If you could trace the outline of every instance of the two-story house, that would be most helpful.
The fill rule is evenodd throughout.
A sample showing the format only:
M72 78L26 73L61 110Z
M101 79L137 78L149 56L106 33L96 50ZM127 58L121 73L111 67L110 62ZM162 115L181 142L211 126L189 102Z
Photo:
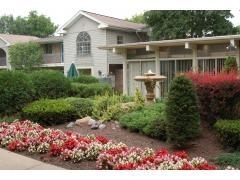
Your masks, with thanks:
M145 24L140 24L127 21L111 17L84 11L80 11L75 15L67 22L60 28L63 35L64 53L64 72L66 75L71 63L75 63L76 66L80 73L85 73L90 74L94 76L101 76L110 75L115 83L113 85L117 90L122 90L122 80L123 58L122 56L106 50L99 49L100 46L104 46L112 44L119 44L144 41L148 41L148 34L147 36L148 29Z

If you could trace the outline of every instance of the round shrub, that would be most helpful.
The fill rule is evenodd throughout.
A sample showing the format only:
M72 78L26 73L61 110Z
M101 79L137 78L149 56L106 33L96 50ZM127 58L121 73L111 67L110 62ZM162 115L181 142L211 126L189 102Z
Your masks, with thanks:
M144 107L141 109L136 110L130 113L124 114L119 118L120 125L124 128L126 128L130 130L130 131L139 132L151 137L156 138L162 140L166 140L166 125L165 120L166 122L165 113L165 104L161 102L162 103L156 103L152 105Z
M22 72L14 71L0 71L0 114L3 115L9 115L18 112L28 103L32 100L34 92L33 84L28 76Z
M196 91L194 86L190 80L184 76L175 77L171 83L169 92L166 103L166 127L167 137L168 141L176 147L180 148L186 146L188 142L199 135L200 129L200 116L198 111L197 98Z
M73 82L76 82L84 84L99 83L99 79L93 76L87 75L82 75L78 76L78 77L73 79Z
M58 71L50 70L42 70L38 71L34 71L31 75L31 78L36 90L35 99L46 98L51 98L49 99L56 98L64 97L68 96L71 86L70 82L64 75L64 74Z
M97 95L104 95L104 94L112 92L112 89L109 84L103 83L97 83L87 84L75 83L71 83L71 96L79 97L83 98L87 98L96 96Z
M42 125L51 125L60 124L71 121L75 120L77 116L75 109L70 103L63 99L52 100L48 99L40 99L42 100L35 101L32 103L23 108L22 113L22 118L25 118L38 123Z
M82 117L90 116L92 115L93 107L93 101L89 99L83 98L70 97L65 99L65 100L71 104L75 109L75 111L76 111L79 118L84 118Z
M215 128L217 132L221 142L224 147L230 147L236 150L240 150L240 120L219 120L214 124L214 128Z

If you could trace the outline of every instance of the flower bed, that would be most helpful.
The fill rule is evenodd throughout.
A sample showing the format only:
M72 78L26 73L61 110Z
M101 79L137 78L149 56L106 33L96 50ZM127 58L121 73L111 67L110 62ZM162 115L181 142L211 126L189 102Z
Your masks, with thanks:
M65 133L56 129L46 129L39 125L27 120L25 121L18 121L10 124L6 123L0 123L0 145L12 151L28 151L30 154L35 153L47 153L51 156L57 156L66 161L72 161L75 163L85 160L96 161L96 165L98 169L114 169L118 170L123 169L185 169L189 170L192 169L216 169L216 166L208 164L206 160L200 157L195 158L188 160L186 152L177 152L173 154L168 153L167 150L163 149L155 152L152 149L148 148L143 149L135 147L129 147L122 143L117 143L102 136L83 136L75 132L67 132Z

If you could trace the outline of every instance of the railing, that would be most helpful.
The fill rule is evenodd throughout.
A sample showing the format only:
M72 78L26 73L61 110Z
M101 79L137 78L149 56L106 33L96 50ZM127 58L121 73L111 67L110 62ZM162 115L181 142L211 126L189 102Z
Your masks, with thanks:
M62 59L61 54L44 54L43 57L44 64L58 63L62 63L63 62Z
M0 57L0 66L6 66L6 57Z

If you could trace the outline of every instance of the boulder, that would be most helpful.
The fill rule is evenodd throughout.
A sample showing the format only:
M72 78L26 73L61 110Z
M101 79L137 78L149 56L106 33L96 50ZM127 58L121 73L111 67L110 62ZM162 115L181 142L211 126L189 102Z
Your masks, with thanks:
M104 124L100 124L99 127L99 129L103 129L107 126Z
M97 121L91 125L91 129L96 130L94 129L98 129L101 123Z
M82 124L86 123L87 124L91 118L92 117L86 116L88 117L85 117L81 119L77 119L75 122L76 125L80 126Z
M66 127L68 128L72 128L74 126L74 122L70 122Z
M96 120L90 118L88 122L89 127L90 126L97 122Z

